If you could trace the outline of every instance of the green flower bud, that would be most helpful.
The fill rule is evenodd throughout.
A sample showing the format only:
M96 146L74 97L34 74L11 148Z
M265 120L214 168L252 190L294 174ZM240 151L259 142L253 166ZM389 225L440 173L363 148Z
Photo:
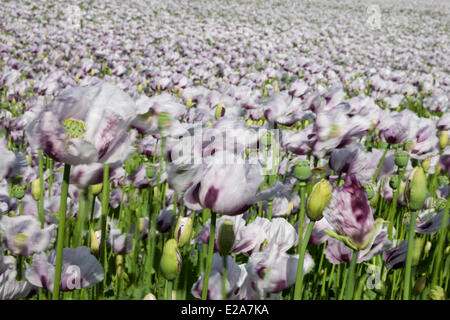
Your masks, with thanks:
M445 149L448 144L449 140L448 135L448 131L442 131L439 137L439 145L442 150Z
M427 157L426 159L422 161L422 167L425 173L428 173L428 171L430 167L431 160L430 157Z
M225 220L221 225L218 235L218 243L219 251L222 256L225 256L230 254L234 244L235 240L234 228L234 224L233 221L229 220Z
M397 151L395 154L395 164L399 167L406 167L408 163L409 157L409 153L405 151Z
M396 190L398 188L400 180L398 176L396 175L392 176L391 177L389 183L390 187L394 190Z
M417 279L413 289L412 292L413 295L418 295L422 293L425 288L427 280L426 276L424 275Z
M414 241L414 248L412 256L412 266L417 266L419 263L422 256L423 251L425 243L425 240L422 238L415 238Z
M97 236L95 231L92 230L90 236L91 237L90 248L93 254L96 255L99 251L99 240Z
M143 89L142 84L140 84L137 86L137 90L139 94L142 94Z
M174 236L175 234L175 239L178 243L178 247L182 247L190 242L193 226L193 222L191 218L179 216L176 227L175 226Z
M160 268L163 275L166 279L170 281L175 279L178 275L180 271L181 267L181 257L177 247L179 245L175 239L170 239L165 243L160 263Z
M32 191L32 196L35 201L38 201L40 198L41 189L40 187L40 183L39 179L35 179L34 181L33 179L31 191Z
M16 248L13 253L17 255L20 254L21 251L23 247L28 241L28 236L25 234L21 233L17 233L14 237L13 239L13 243Z
M430 299L435 300L445 300L445 294L443 288L439 286L436 285L432 287L430 291Z
M14 198L18 199L22 199L25 195L25 187L18 185L14 185L12 188L12 193Z
M124 269L123 263L124 263L123 255L120 255L120 254L116 256L116 274L119 278L123 273Z
M293 173L296 178L301 181L305 181L309 179L311 177L312 173L309 161L302 161L294 167L294 171Z
M186 108L189 109L192 105L192 98L188 98L186 104Z
M223 103L219 103L216 108L215 112L215 116L216 120L224 116L225 114L225 108Z
M98 195L102 191L103 183L98 183L100 184L91 185L91 190L93 195Z
M419 210L423 207L425 200L427 196L427 180L424 172L422 167L415 167L411 173L406 186L405 191L405 195L409 202L409 208L412 210Z
M322 214L324 209L329 205L331 198L331 192L332 190L330 185L325 179L321 179L320 182L316 183L313 188L309 197L307 204L307 214L311 221L317 221L323 218Z

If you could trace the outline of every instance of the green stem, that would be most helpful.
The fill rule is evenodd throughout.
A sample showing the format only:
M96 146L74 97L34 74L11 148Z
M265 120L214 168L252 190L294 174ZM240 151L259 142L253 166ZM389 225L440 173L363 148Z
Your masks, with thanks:
M215 240L216 218L216 213L213 211L211 211L211 221L209 238L208 251L207 262L204 279L203 283L202 294L202 300L207 300L208 286L209 278L211 271L212 262L214 250Z
M227 300L227 291L226 287L227 279L227 256L223 256L223 264L222 281L222 298L223 300Z
M359 250L354 250L352 256L350 266L348 270L347 281L346 287L345 298L347 300L351 300L353 297L354 290L355 284L355 274L356 262L359 254Z
M172 294L173 282L170 280L166 280L166 300L172 300Z
M447 230L448 217L450 205L450 201L448 200L447 199L447 204L443 215L441 227L439 231L439 238L436 250L435 251L435 255L437 254L435 262L434 267L433 275L432 276L431 287L437 285L439 272L442 259L442 255L444 250L444 245L447 234L446 230Z
M408 234L408 245L406 261L405 268L404 289L403 294L403 299L407 301L410 297L411 277L412 259L414 247L414 236L415 232L416 220L418 213L419 212L415 210L411 212L409 229Z
M44 186L44 180L43 159L43 153L42 149L39 149L38 153L39 173L39 184L40 188L38 213L39 219L41 223L41 228L44 228L45 219L44 214L44 191L45 193Z
M315 223L315 221L311 221L308 225L305 237L303 240L302 233L299 233L299 241L298 245L299 251L299 259L298 263L296 279L294 295L294 300L300 300L302 296L303 292L303 281L304 277L303 270L304 258L309 240L311 234Z
M106 243L107 234L106 233L107 220L109 205L109 164L104 164L103 180L102 199L102 204L101 227L101 241L99 249L100 258L100 262L103 266L106 274L107 266ZM99 291L100 295L103 295L103 285L105 284L100 283L99 287ZM103 283L105 283L107 278L105 275Z
M60 204L59 221L57 241L57 253L56 260L55 275L53 293L53 300L59 300L59 294L61 277L63 254L64 238L64 234L66 215L67 200L69 183L70 173L71 168L69 164L64 164L64 172L62 184L62 188L60 200Z
M381 159L376 171L376 172L373 178L373 183L375 184L380 171L385 159L386 155L388 151L389 147L387 147L384 152Z

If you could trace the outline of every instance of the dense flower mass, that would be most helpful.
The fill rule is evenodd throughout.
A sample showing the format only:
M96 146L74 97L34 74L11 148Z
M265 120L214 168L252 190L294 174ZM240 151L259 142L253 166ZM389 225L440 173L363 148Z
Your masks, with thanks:
M448 23L450 4L446 0L324 1L176 1L130 0L18 1L2 0L0 9L0 299L210 299L214 300L295 299L435 299L450 296L449 252L450 90Z

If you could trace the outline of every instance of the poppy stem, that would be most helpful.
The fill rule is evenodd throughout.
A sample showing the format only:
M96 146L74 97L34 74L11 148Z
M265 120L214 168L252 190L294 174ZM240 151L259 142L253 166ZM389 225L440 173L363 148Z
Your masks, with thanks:
M411 278L411 274L412 262L414 246L414 238L416 222L418 211L414 210L411 213L409 229L408 234L408 244L406 261L405 268L404 288L403 295L403 300L409 300L410 296Z
M447 231L448 218L450 205L450 201L448 200L447 199L447 204L443 215L442 222L439 232L439 238L437 246L435 253L436 257L435 256L434 271L432 276L431 287L437 285L438 281L438 277L442 259L442 255L444 250L444 243L447 236L446 229Z
M376 172L373 178L373 183L375 184L378 177L380 171L384 162L386 156L389 148L389 145L385 150L383 154L379 164L377 168Z
M38 154L39 174L39 184L40 188L39 197L39 203L38 212L39 220L41 223L41 228L44 228L45 219L44 214L44 191L45 193L44 186L44 180L43 159L43 153L42 149L39 149Z
M213 211L211 211L211 222L209 238L208 250L207 263L205 271L205 275L203 283L202 294L202 300L207 300L208 290L208 284L211 271L212 261L214 250L215 239L216 219L216 213Z
M64 164L64 170L60 202L59 223L58 229L57 244L57 253L56 260L55 275L52 300L59 300L59 295L61 276L63 256L64 238L64 233L66 216L67 200L69 183L70 173L71 168L69 164Z
M356 262L359 254L359 250L354 250L352 256L350 266L348 270L347 281L346 285L345 300L351 300L353 297L354 290L355 284L355 274Z
M311 221L308 225L306 233L304 238L302 240L302 233L299 233L298 243L299 253L299 258L298 263L296 280L294 294L294 300L299 300L302 298L303 290L303 282L304 276L303 272L304 258L306 252L306 248L308 244L312 231L314 227L315 221Z
M104 166L103 178L102 201L102 205L101 228L101 241L99 249L100 261L106 274L107 265L106 242L107 235L106 234L107 219L109 206L109 164L105 163ZM104 281L99 284L99 292L102 297L103 295L103 284L106 283L106 275Z
M225 255L221 258L223 258L223 264L222 281L222 298L223 300L227 300L227 291L226 287L227 279L227 256Z

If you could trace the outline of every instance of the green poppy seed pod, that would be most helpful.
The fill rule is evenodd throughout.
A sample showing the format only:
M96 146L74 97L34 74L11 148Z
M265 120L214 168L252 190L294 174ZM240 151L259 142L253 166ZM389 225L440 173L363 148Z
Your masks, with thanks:
M175 228L175 239L178 243L178 247L182 247L189 243L190 241L191 236L193 227L193 223L192 218L188 217L181 217L181 215L178 219L177 224Z
M269 131L265 131L260 140L262 145L265 146L270 147L272 143L272 133Z
M264 124L264 120L261 119L257 121L257 125L260 126L262 126Z
M305 160L306 161L302 161L294 167L294 173L293 171L294 177L295 177L301 181L305 181L309 179L311 177L312 173L309 161Z
M158 128L161 130L166 130L169 128L172 123L169 113L166 112L162 112L158 114Z
M422 293L425 288L427 280L426 276L424 275L417 279L413 289L412 292L413 295L418 295Z
M91 185L91 190L93 195L98 195L102 191L103 183L98 183L100 184Z
M146 168L146 174L148 178L153 178L155 174L156 170L155 167L150 167L152 166Z
M18 199L22 199L25 195L25 188L22 186L18 185L14 185L12 188L12 193L14 198Z
M388 143L384 141L380 141L379 144L379 148L383 150L387 149L388 147Z
M307 214L310 220L315 221L322 219L323 215L323 210L329 205L331 198L331 194L332 190L330 185L325 179L321 179L320 182L316 183L313 188L309 197L307 204Z
M225 114L225 108L223 103L219 103L216 108L215 113L215 118L216 120L224 116Z
M430 299L435 300L445 300L445 294L443 288L439 286L435 285L430 290Z
M178 275L180 271L181 267L181 258L180 254L178 250L178 242L174 239L170 239L165 243L160 263L160 268L163 275L166 279L170 281L175 279Z
M439 176L438 178L438 182L439 186L446 185L450 184L449 183L449 178L446 176Z
M442 150L445 149L448 144L449 140L448 135L448 131L442 131L439 137L439 145Z
M40 198L41 189L40 187L40 183L39 179L35 179L34 181L33 179L31 191L32 191L32 196L35 201L38 201Z
M75 79L76 84L78 84L80 79L78 74L77 76L76 74Z
M429 241L428 240L425 244L424 249L424 253L427 254L429 253L432 247L432 243Z
M427 196L427 180L424 172L422 167L415 167L410 175L410 179L408 179L407 185L405 189L405 195L409 202L409 206L410 210L419 210L423 207L425 200Z
M188 98L186 104L186 108L189 109L192 105L192 98Z
M249 126L253 125L254 121L251 119L247 119L246 122L247 126Z
M422 256L423 251L425 243L425 240L422 238L415 238L414 241L414 248L412 256L412 266L417 266L419 263Z
M233 221L229 220L225 220L221 225L219 231L218 237L218 241L219 253L223 256L229 255L234 245L235 239L234 229L234 225Z
M402 168L407 166L409 158L409 153L405 151L397 151L395 154L395 163L398 167L402 167Z
M449 255L450 253L450 246L447 246L444 251L444 255Z
M428 171L430 167L431 161L430 157L428 157L422 161L422 167L425 173L428 173Z
M372 184L364 184L363 186L367 194L368 200L370 200L375 196L375 192L374 187Z
M389 184L392 189L395 190L398 188L399 184L399 177L396 175L393 176L392 175L389 181Z
M137 90L139 94L142 94L143 90L143 88L142 84L140 84L137 86Z

